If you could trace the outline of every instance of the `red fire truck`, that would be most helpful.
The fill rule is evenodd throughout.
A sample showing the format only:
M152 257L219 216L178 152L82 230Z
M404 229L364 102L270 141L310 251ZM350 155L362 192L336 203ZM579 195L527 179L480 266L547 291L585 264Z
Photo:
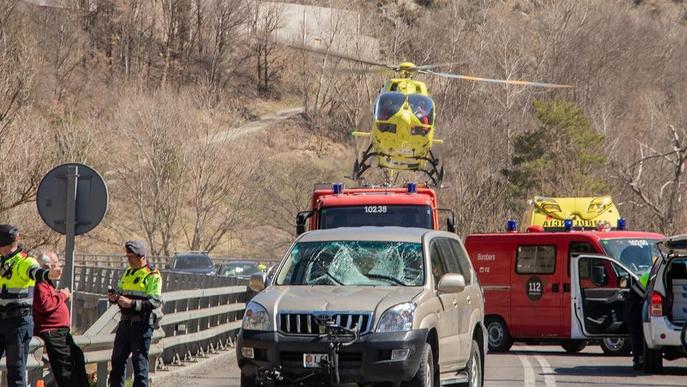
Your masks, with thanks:
M527 232L518 232L514 221L509 221L509 232L501 233L468 235L465 244L485 294L485 321L487 326L490 351L508 351L514 341L523 341L532 343L549 341L560 343L567 352L578 352L584 348L587 342L571 340L571 299L570 258L583 253L594 253L606 255L620 261L627 267L641 274L649 270L655 257L659 256L655 243L665 238L662 234L621 230L605 231L574 231L570 223L567 232L545 232L541 226L530 226ZM630 345L621 338L602 339L601 346L606 354L629 354ZM604 317L610 322L622 322L623 310L617 310Z
M437 195L433 190L427 187L419 187L414 183L409 183L404 187L380 187L346 188L340 183L316 185L312 195L310 210L298 213L296 221L298 234L305 232L307 222L310 230L343 227L372 226L392 226L415 227L434 229L440 229L439 215L443 212L447 213L446 220L446 227L448 231L455 232L455 215L452 210L437 208Z

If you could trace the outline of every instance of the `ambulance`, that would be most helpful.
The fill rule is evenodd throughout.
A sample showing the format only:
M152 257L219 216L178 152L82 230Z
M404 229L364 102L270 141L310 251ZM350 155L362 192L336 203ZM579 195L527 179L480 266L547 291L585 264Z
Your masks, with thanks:
M655 243L665 238L657 233L625 230L625 220L620 217L610 197L592 198L536 198L532 203L532 224L523 232L518 231L517 221L507 221L506 233L468 234L465 244L485 294L485 324L488 330L489 350L496 352L508 351L515 340L533 343L558 343L568 352L579 352L588 344L585 340L571 340L571 258L583 254L600 254L616 260L640 275L650 269L654 260L659 254ZM625 355L630 353L630 341L617 337L601 339L600 344L604 352L611 355ZM609 311L608 321L621 323L624 318L623 311L619 309ZM596 211L597 217L590 216ZM614 226L608 225L614 220Z

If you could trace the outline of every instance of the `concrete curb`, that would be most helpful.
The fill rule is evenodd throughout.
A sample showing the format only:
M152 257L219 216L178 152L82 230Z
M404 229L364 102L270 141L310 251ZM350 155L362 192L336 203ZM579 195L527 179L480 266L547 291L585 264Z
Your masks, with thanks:
M179 385L178 381L192 377L192 374L206 373L206 371L218 369L228 369L228 364L236 361L236 351L235 347L230 347L224 351L220 351L216 354L209 354L209 358L203 358L194 363L186 363L183 365L169 365L167 371L159 371L154 374L150 374L150 385L153 387L158 387L174 385Z

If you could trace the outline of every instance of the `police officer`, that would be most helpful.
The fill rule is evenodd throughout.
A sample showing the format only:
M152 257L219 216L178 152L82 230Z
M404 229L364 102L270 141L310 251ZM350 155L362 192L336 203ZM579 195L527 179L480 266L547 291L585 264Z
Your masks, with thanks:
M49 279L56 280L61 276L62 270L57 268L51 270L41 269L35 258L31 257L18 246L19 232L15 226L7 224L0 224L0 231L0 359L6 351L7 384L9 387L20 386L26 386L25 374L29 343L33 334L32 304L35 283Z
M143 387L148 385L148 370L149 364L148 353L153 332L162 305L161 292L162 283L159 271L147 261L145 242L138 240L125 242L125 248L129 266L122 276L115 291L110 292L109 299L111 303L117 303L121 312L120 322L117 328L111 360L112 368L109 377L109 386L122 387L125 379L125 367L128 356L132 353L132 360L134 371L134 378L133 387Z
M626 301L625 308L628 315L627 320L631 338L631 345L633 360L633 369L638 370L643 369L643 357L644 341L642 321L642 308L644 300L646 296L646 288L649 278L649 271L640 276L639 281L634 281Z

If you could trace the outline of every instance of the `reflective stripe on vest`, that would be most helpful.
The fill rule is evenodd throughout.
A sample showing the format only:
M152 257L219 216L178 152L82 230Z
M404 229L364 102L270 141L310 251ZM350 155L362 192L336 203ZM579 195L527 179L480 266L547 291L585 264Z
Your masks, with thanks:
M145 266L137 269L133 268L127 269L120 280L119 287L122 294L126 296L130 296L135 299L142 299L144 300L150 298L146 291L146 276L160 275L157 270L152 270L147 266Z
M30 271L38 267L38 264L35 258L29 256L24 252L20 250L13 255L4 260L5 264L11 267L11 276L7 277L0 277L0 306L6 306L14 304L21 305L32 305L35 282L29 275Z

